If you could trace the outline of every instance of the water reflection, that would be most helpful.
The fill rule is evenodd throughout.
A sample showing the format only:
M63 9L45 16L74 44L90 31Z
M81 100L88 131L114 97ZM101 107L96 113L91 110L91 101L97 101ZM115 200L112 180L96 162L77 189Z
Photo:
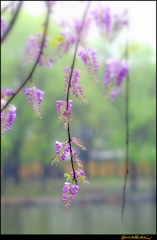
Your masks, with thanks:
M147 203L135 203L131 204L128 204L125 211L125 219L127 222L127 224L121 224L121 205L106 204L102 204L98 205L94 204L88 204L71 206L71 208L67 209L59 205L56 205L44 207L16 207L2 208L1 215L1 230L2 234L8 233L13 234L118 234L155 234L156 231L155 204Z

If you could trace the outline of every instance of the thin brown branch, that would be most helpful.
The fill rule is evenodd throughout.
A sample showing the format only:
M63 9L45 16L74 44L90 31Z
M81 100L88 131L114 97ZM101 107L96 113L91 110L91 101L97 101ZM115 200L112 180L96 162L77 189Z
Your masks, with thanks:
M3 43L3 42L13 27L14 24L16 20L22 5L23 1L20 1L13 16L7 29L3 35L1 39L1 43Z
M130 83L129 71L128 74L126 81L126 88L125 105L125 115L126 131L126 152L125 169L125 176L123 190L123 200L121 214L121 221L124 222L124 213L126 198L126 190L127 180L129 172L129 81ZM129 55L128 52L128 37L126 40L125 57L126 61L128 62Z
M90 1L88 1L86 9L83 16L82 23L81 25L79 34L78 39L76 44L75 49L74 55L71 67L71 71L70 73L68 86L67 91L67 96L66 100L67 104L67 109L68 111L69 97L70 89L72 76L74 68L77 52L81 36L81 34L85 20L90 4ZM71 137L70 130L70 125L68 122L68 129L67 127L68 135L68 140L70 148L70 150L71 164L73 173L75 182L77 186L77 182L75 172L73 160L72 155Z
M49 4L47 4L47 11L46 20L44 26L45 24L45 28L44 33L42 39L40 50L38 57L33 67L25 81L23 83L14 94L7 102L2 109L1 112L5 109L14 98L25 85L32 76L35 70L38 63L38 62L43 50L45 40L47 32L48 24L49 23L50 9Z

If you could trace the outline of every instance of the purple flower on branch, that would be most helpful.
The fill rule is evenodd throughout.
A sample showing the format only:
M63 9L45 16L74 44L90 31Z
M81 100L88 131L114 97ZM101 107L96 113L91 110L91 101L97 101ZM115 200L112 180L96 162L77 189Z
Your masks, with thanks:
M63 205L67 207L68 207L71 205L72 199L73 201L79 189L79 186L75 185L70 184L72 183L66 182L65 183L65 187L64 185L63 190L64 194L62 196Z
M98 10L96 10L92 13L94 17L96 24L99 26L103 33L105 33L107 36L111 31L112 23L112 19L110 9L111 8L105 7L103 8L102 8Z
M69 67L65 67L64 70L66 72L65 81L65 85L64 83L65 89L63 90L67 93L68 88L70 79L71 76L70 88L69 86L69 91L78 98L87 103L87 100L83 93L83 90L81 85L77 85L79 84L80 73L82 73L77 69L73 69L72 77L71 74L71 68Z
M44 92L40 90L33 86L34 87L24 89L23 91L25 95L28 95L28 99L33 108L33 110L38 117L41 118L41 104L43 101L43 96Z
M1 135L3 138L3 134L9 130L10 130L11 126L12 126L14 121L15 121L16 115L16 108L15 106L10 104L2 113L1 111ZM5 99L1 99L1 107L2 107L6 104L6 100Z
M96 10L92 12L92 14L96 23L96 24L100 29L101 33L106 36L109 41L112 41L119 32L124 26L128 25L128 22L126 17L127 13L126 9L121 15L114 15L111 11L109 7L104 7L102 8L96 9Z
M115 96L120 93L120 88L125 79L128 75L129 68L127 63L122 61L119 61L115 59L109 59L106 63L106 73L104 77L105 91L105 93L111 95L111 101L113 101Z
M56 163L56 164L60 162L60 161L64 161L66 158L66 154L70 151L70 147L68 142L60 142L56 141L56 146L55 155L53 159L52 164Z
M25 51L25 55L23 61L23 66L25 66L29 63L31 63L35 61L38 57L41 49L39 48L41 48L42 36L43 38L42 34L38 34L34 36L32 36L30 37L27 43ZM47 66L51 68L52 66L53 61L50 57L49 59L49 54L44 54L43 51L40 57L38 62L39 66L42 66L46 64ZM48 45L48 41L46 38L43 47L44 48L46 48Z
M84 43L83 42L87 36L90 24L90 19L86 19L82 28L81 30L81 21L78 19L72 19L74 20L70 22L66 21L63 20L60 25L63 29L63 31L61 34L63 40L61 43L57 44L57 49L55 55L53 59L53 62L55 62L62 58L64 54L67 54L73 46L73 45L77 43L78 39L80 42L80 43Z
M3 88L1 91L1 99L6 99L8 95L9 96L12 96L14 94L14 90L13 89L9 89Z
M76 172L75 170L75 176L77 181L85 183L89 183L89 182L85 173L84 174L84 170L80 169L79 168ZM74 179L74 174L72 171L71 174L72 179Z
M67 101L56 101L56 106L59 114L58 118L60 122L61 120L64 124L65 128L67 128L69 123L70 123L71 119L72 106L71 102L72 104L72 100L68 100L68 104L67 106ZM68 105L68 109L67 107Z
M97 81L98 81L97 78L98 67L99 67L96 55L96 52L91 49L88 48L88 49L81 50L78 55L87 67L88 68L88 72L91 78L92 78Z
M71 156L72 157L75 164L80 168L84 167L83 166L81 161L76 151L72 151Z
M82 28L81 30L81 26L82 22L78 19L74 19L74 31L75 29L74 33L75 32L78 40L78 37L81 43L84 42L85 38L87 37L90 26L91 20L90 18L87 18L84 23Z
M77 139L75 136L73 139L72 137L72 143L75 144L75 145L83 150L87 150L85 146L84 146L80 140L81 139Z

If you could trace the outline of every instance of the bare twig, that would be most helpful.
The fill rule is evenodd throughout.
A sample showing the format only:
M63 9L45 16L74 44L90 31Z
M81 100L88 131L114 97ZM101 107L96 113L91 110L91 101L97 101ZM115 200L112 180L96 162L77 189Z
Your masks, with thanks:
M81 34L81 30L82 31L86 16L90 5L90 0L87 4L87 6L83 16L82 22L79 34L80 34L78 37L77 43L76 43L74 55L71 67L71 70L69 80L67 91L67 96L66 100L67 104L67 109L68 111L69 98L70 88L72 76L74 68L77 52L78 47L79 45ZM70 148L71 164L74 177L74 179L77 186L77 182L75 172L73 160L72 155L71 137L70 130L70 125L68 122L68 129L67 127L68 135L68 140Z
M7 29L3 35L1 39L1 42L2 44L8 34L11 30L16 20L18 15L23 2L24 1L20 1L13 16Z
M130 80L129 75L129 71L128 74L126 81L126 88L125 105L125 114L126 130L126 153L125 170L125 177L123 189L123 201L121 213L121 221L124 222L124 213L126 198L126 189L127 181L129 170L129 82ZM125 54L125 58L128 63L129 54L128 53L128 37L126 40Z

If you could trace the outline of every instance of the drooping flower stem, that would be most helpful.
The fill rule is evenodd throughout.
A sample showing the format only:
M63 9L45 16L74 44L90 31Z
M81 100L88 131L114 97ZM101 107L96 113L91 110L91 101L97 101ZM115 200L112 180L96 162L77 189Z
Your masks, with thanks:
M67 95L66 99L67 105L67 111L69 108L69 97L71 82L72 77L75 63L77 52L81 36L81 33L85 20L90 4L90 1L88 1L86 9L83 16L82 23L80 29L80 30L77 41L75 48L73 59L71 67L71 71L70 73L68 86L67 91ZM77 186L77 182L75 172L73 160L72 153L71 139L70 128L70 123L68 123L67 131L68 133L68 140L70 148L70 152L71 164L74 177L74 179Z
M7 102L3 107L1 110L1 112L5 109L14 98L25 85L29 80L31 77L32 79L32 76L35 70L41 55L43 50L45 40L47 32L49 21L50 12L51 12L50 4L47 0L46 4L47 2L47 11L46 18L44 26L44 28L45 26L44 31L41 43L40 50L38 57L33 67L25 81L23 83L14 94Z
M23 1L20 1L14 14L7 29L3 35L1 39L1 42L2 44L8 34L11 30L17 18L19 12L22 5Z
M68 109L68 104L69 96L71 81L73 73L75 62L77 53L78 47L80 41L81 33L85 20L90 4L90 1L88 1L86 9L83 17L82 22L80 29L80 31L77 42L75 48L74 56L73 59L71 67L71 72L69 78L69 82L67 90L67 100L66 98L67 104L67 111Z
M126 190L127 181L129 170L129 81L130 83L129 71L126 80L126 87L125 104L125 115L126 131L126 151L125 168L125 176L123 190L123 200L121 214L121 221L124 222L124 216L123 218L125 206ZM128 48L128 36L126 39L125 56L126 61L128 61L129 57ZM128 27L127 30L128 32Z
M70 126L68 123L68 129L67 127L68 135L68 139L70 150L70 155L72 170L74 175L74 179L77 186L77 182L75 172L73 160L72 153L71 139L70 130Z

